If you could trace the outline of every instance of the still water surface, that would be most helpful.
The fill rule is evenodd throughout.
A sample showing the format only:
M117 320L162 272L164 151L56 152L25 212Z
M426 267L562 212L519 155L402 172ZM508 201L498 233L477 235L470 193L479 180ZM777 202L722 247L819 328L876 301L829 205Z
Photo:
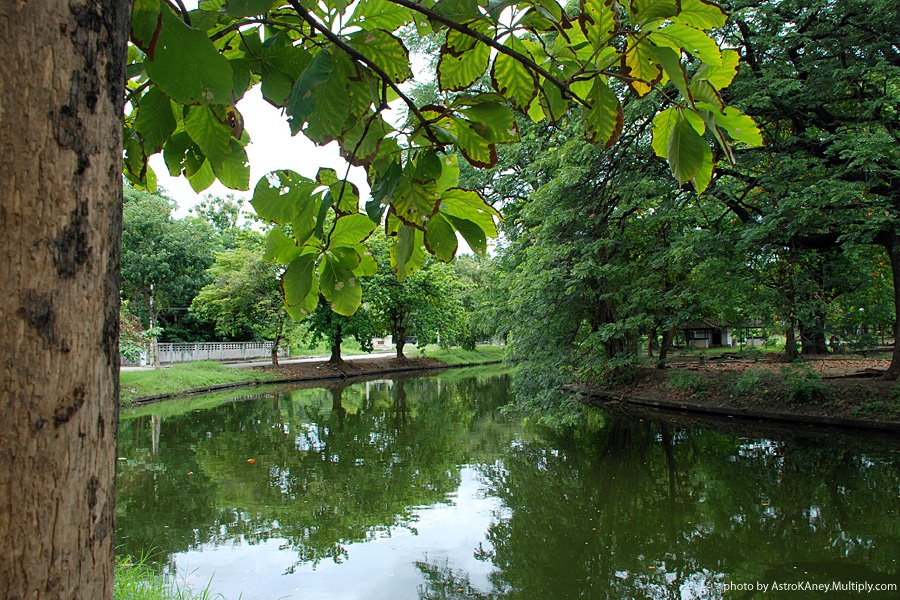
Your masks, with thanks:
M120 424L117 523L118 554L138 555L151 548L160 564L186 586L209 587L229 600L316 599L518 598L526 599L613 598L750 598L752 594L723 592L725 584L756 582L898 582L900 475L897 438L766 428L743 422L697 422L657 415L630 415L598 412L580 428L562 433L530 426L500 409L511 401L509 376L497 367L446 372L437 376L334 385L324 388L239 391L125 411ZM784 598L818 597L790 592Z

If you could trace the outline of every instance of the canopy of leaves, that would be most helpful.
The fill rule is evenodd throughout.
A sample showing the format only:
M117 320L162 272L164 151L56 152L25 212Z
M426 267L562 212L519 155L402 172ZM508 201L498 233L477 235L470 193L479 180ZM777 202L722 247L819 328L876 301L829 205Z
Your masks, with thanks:
M202 0L197 9L182 13L161 0L135 1L128 71L128 113L125 122L125 173L134 184L152 189L156 180L146 158L162 150L170 175L184 175L198 192L217 180L234 189L250 189L246 148L249 138L236 104L251 86L260 85L264 98L286 112L291 130L321 144L336 141L348 162L365 168L373 192L361 213L359 191L333 171L321 171L315 181L287 171L273 172L255 184L253 206L260 218L277 224L270 235L271 257L286 266L284 286L288 313L300 319L314 310L320 291L337 314L350 315L359 307L362 295L357 281L372 266L360 244L382 222L393 246L394 266L401 279L421 265L422 248L446 262L456 254L460 236L476 251L485 251L486 239L496 235L496 213L476 192L458 188L458 165L447 152L457 151L473 167L495 166L500 145L520 140L515 113L536 122L568 120L592 143L611 146L624 128L623 98L665 87L669 112L659 114L660 156L667 159L678 181L702 190L711 179L712 160L704 134L730 152L730 143L759 144L753 120L723 103L719 92L731 82L728 73L736 68L736 54L722 51L708 30L725 25L725 12L705 0L674 2L584 2L569 13L554 2L527 0L522 2L377 0L307 4L295 1ZM441 95L434 103L418 104L404 90L412 72L409 50L401 37L412 33L440 40L440 58L436 66ZM393 104L406 106L408 121L388 122L382 114Z

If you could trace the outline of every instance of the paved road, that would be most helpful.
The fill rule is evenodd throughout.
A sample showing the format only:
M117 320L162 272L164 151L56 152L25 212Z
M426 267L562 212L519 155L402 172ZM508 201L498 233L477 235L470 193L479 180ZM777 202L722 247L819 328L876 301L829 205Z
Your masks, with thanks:
M380 352L379 353L352 355L341 356L345 361L350 360L381 359L395 356L395 352ZM301 363L307 363L324 362L328 360L328 356L300 358L280 359L279 365L285 365ZM270 365L271 361L268 359L255 360L257 361L242 362L222 363L225 366L233 368L245 368L249 367ZM121 366L120 371L136 371L149 370L153 368L148 366Z

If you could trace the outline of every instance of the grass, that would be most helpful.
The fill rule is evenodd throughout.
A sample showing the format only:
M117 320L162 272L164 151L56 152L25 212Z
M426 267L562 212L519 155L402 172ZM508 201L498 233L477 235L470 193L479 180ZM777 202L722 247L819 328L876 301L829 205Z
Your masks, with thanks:
M276 376L270 373L231 368L212 361L201 361L197 362L184 363L157 369L137 371L124 371L120 373L120 403L129 404L139 398L181 392L221 384L271 380Z
M150 567L145 556L136 561L126 557L121 557L116 560L115 569L114 600L211 600L223 598L220 594L213 595L209 590L209 586L202 590L196 591L180 587L168 575L159 573Z
M197 389L229 383L264 382L275 378L276 374L268 372L227 367L214 361L198 361L159 368L136 371L121 371L120 376L120 403L126 406L141 398L186 392ZM503 360L506 348L499 346L479 346L474 350L465 350L461 348L444 349L433 345L420 350L413 347L406 352L408 357L424 357L433 358L449 365L479 364Z
M477 346L473 351L457 347L446 349L431 344L422 349L412 348L404 353L409 357L424 357L436 359L447 365L479 364L503 360L505 356L505 346Z

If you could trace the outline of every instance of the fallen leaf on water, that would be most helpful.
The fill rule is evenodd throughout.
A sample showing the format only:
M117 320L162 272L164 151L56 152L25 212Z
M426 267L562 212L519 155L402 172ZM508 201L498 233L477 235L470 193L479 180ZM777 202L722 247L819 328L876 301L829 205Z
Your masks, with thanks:
M122 457L118 457L117 461L126 461L127 459L128 458Z
M249 458L251 459L247 459L247 462L251 464L253 464L257 461L256 460L255 458Z
M187 471L187 476L192 476L193 474L192 470L191 472L190 470L188 473Z

